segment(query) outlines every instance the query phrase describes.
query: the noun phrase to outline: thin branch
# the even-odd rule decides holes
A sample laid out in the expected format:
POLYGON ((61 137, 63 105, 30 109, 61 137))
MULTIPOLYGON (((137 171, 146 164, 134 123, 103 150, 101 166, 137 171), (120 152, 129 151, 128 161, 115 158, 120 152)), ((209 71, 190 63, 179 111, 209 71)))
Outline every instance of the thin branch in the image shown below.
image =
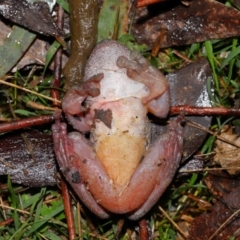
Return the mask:
POLYGON ((192 106, 183 105, 179 106, 171 106, 170 109, 170 115, 177 115, 181 113, 182 111, 185 115, 204 116, 226 116, 224 115, 233 116, 240 116, 240 108, 224 108, 218 107, 220 108, 210 107, 200 107, 192 106))
POLYGON ((214 239, 226 225, 229 224, 230 220, 231 220, 240 213, 240 209, 239 209, 234 213, 220 226, 212 235, 209 239, 210 240, 214 239))
POLYGON ((54 121, 54 119, 52 115, 44 115, 42 116, 32 117, 15 121, 13 121, 5 123, 0 124, 0 133, 2 133, 24 128, 29 127, 46 124, 46 123, 50 123, 54 121))
POLYGON ((184 238, 184 239, 188 239, 188 237, 179 227, 171 218, 167 213, 167 211, 166 213, 162 207, 159 207, 160 210, 165 216, 172 224, 177 230, 184 238))
POLYGON ((150 239, 150 237, 148 231, 148 225, 146 220, 145 218, 140 220, 139 221, 139 236, 140 240, 146 240, 150 239))
MULTIPOLYGON (((62 175, 61 176, 61 184, 63 200, 65 213, 67 221, 68 231, 69 235, 69 239, 72 240, 76 239, 76 233, 74 223, 73 212, 71 203, 71 199, 66 182, 62 175)), ((59 102, 60 96, 60 94, 58 90, 54 89, 55 88, 60 88, 61 71, 62 53, 62 48, 59 48, 57 52, 54 59, 54 80, 52 83, 51 95, 54 99, 53 104, 55 106, 60 106, 60 100, 59 102)), ((57 16, 57 24, 60 30, 63 28, 63 22, 64 12, 63 8, 59 5, 58 7, 57 16)))
POLYGON ((56 102, 61 103, 61 101, 57 100, 55 100, 55 99, 44 95, 28 89, 17 85, 12 83, 10 83, 0 79, 0 83, 14 88, 17 88, 24 91, 38 96, 44 98, 48 100, 54 101, 58 101, 56 102))

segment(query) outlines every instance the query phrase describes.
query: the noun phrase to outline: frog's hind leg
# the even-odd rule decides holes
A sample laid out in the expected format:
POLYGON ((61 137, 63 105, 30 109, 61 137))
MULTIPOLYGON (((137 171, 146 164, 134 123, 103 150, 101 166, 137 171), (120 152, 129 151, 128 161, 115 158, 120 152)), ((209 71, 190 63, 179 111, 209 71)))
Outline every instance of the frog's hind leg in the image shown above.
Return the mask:
MULTIPOLYGON (((94 213, 101 218, 105 219, 109 217, 109 213, 98 204, 93 197, 89 191, 88 191, 86 186, 83 181, 82 177, 81 170, 77 164, 78 159, 74 152, 72 140, 67 135, 66 124, 62 123, 58 120, 52 127, 54 147, 56 156, 60 169, 67 180, 73 189, 85 205, 94 213)), ((77 142, 82 140, 76 139, 77 142)))
POLYGON ((158 174, 156 180, 156 185, 151 193, 148 198, 140 208, 133 212, 128 215, 128 218, 132 220, 137 220, 146 214, 159 199, 166 189, 171 182, 178 168, 181 159, 183 144, 183 127, 179 124, 182 120, 182 116, 179 116, 176 120, 169 122, 169 131, 165 134, 157 139, 152 146, 152 148, 149 153, 145 157, 144 161, 148 161, 151 156, 153 151, 156 152, 157 147, 159 148, 163 148, 164 154, 160 154, 158 157, 161 155, 165 158, 161 161, 161 165, 159 167, 158 174))

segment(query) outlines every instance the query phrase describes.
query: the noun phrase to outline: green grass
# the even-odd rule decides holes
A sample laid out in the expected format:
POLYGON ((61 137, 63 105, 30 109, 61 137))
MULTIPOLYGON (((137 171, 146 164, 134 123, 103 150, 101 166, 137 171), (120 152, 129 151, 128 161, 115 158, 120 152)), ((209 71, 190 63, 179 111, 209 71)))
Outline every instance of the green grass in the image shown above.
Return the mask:
MULTIPOLYGON (((0 226, 0 240, 11 239, 68 239, 68 232, 61 195, 61 191, 57 187, 35 188, 31 188, 27 189, 22 186, 14 185, 2 178, 1 181, 0 198, 1 202, 0 213, 0 224, 11 218, 12 222, 0 226)), ((179 47, 174 48, 190 59, 194 61, 200 56, 205 56, 208 60, 213 72, 213 82, 209 78, 208 85, 209 95, 212 101, 213 106, 234 107, 240 104, 239 98, 240 86, 239 82, 240 56, 240 45, 237 38, 209 41, 202 43, 195 43, 189 46, 179 47)), ((204 179, 207 173, 202 173, 196 173, 174 180, 156 206, 151 211, 147 216, 151 230, 156 239, 177 239, 177 231, 159 209, 161 205, 176 223, 180 223, 183 215, 193 218, 208 209, 200 204, 203 201, 211 203, 211 196, 204 183, 204 179), (194 196, 195 200, 190 196, 194 196)), ((85 207, 78 207, 76 198, 73 201, 73 208, 76 228, 78 235, 78 239, 130 239, 138 234, 137 228, 137 223, 126 220, 119 234, 115 237, 119 231, 120 217, 114 217, 109 220, 100 220, 88 212, 85 207), (81 233, 77 231, 80 229, 81 233)), ((0 113, 3 118, 13 118, 13 112, 14 112, 18 118, 48 114, 52 111, 37 109, 29 106, 29 102, 34 102, 40 105, 52 107, 50 101, 32 94, 10 87, 1 85, 0 98, 0 113), (6 94, 11 101, 12 113, 9 109, 9 103, 6 94)), ((40 70, 35 71, 29 77, 29 71, 20 71, 10 76, 13 83, 30 89, 42 94, 49 96, 50 84, 52 77, 51 72, 46 70, 58 46, 56 41, 50 48, 47 56, 46 67, 40 70)), ((175 55, 171 48, 164 50, 158 57, 151 60, 165 73, 172 72, 184 65, 184 60, 175 55)), ((210 129, 220 131, 224 125, 236 126, 240 124, 238 118, 222 116, 214 118, 210 129)), ((200 150, 205 154, 213 151, 215 137, 209 135, 200 150)), ((122 41, 132 48, 143 50, 142 46, 135 45, 131 36, 125 36, 122 41)), ((67 8, 66 2, 58 0, 58 3, 64 4, 64 8, 67 8)))
POLYGON ((67 235, 67 227, 63 220, 65 219, 64 210, 61 197, 58 191, 45 188, 33 189, 24 189, 20 187, 13 187, 9 178, 6 188, 1 190, 1 201, 0 222, 3 222, 7 219, 13 219, 12 223, 0 227, 0 239, 39 239, 61 239, 60 235, 67 235))

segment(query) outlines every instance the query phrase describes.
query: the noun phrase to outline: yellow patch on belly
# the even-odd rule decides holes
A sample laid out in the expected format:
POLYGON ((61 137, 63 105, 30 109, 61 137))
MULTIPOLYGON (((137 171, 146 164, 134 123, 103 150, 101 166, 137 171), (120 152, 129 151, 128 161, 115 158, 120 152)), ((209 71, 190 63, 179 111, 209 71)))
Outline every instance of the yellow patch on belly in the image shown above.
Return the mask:
POLYGON ((96 153, 101 162, 106 170, 108 174, 110 179, 113 180, 114 185, 123 186, 127 185, 130 180, 133 173, 140 161, 145 151, 146 147, 146 138, 141 138, 133 136, 123 132, 120 136, 119 134, 101 137, 98 142, 98 143, 95 147, 96 153))

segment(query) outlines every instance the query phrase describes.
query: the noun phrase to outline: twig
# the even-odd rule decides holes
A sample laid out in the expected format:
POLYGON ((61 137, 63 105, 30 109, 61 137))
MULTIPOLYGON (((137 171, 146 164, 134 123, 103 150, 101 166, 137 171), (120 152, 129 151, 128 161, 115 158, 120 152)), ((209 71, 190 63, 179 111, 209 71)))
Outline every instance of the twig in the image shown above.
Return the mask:
POLYGON ((218 234, 229 222, 231 220, 237 215, 240 213, 240 209, 239 209, 229 217, 217 230, 213 233, 209 239, 210 240, 214 239, 218 234))
POLYGON ((146 220, 145 218, 140 220, 139 221, 139 236, 140 240, 146 240, 150 239, 149 236, 148 229, 148 225, 146 220))
POLYGON ((240 169, 240 167, 226 167, 220 168, 221 167, 217 168, 201 168, 197 169, 185 170, 181 170, 181 169, 177 172, 180 173, 191 173, 200 172, 204 172, 208 171, 206 172, 212 171, 227 170, 232 170, 230 169, 235 170, 240 169))
POLYGON ((181 106, 171 106, 170 109, 170 115, 177 115, 181 113, 182 112, 186 115, 205 116, 223 116, 227 115, 236 116, 240 116, 240 108, 235 109, 233 108, 224 108, 218 107, 220 108, 210 107, 199 107, 183 105, 181 106))
POLYGON ((138 8, 150 5, 151 4, 157 3, 165 1, 166 0, 138 0, 137 2, 137 6, 138 8))
POLYGON ((186 62, 188 63, 192 63, 193 61, 188 58, 180 52, 174 49, 171 51, 176 55, 182 59, 186 62))
POLYGON ((12 218, 8 219, 4 221, 0 222, 0 226, 4 226, 9 224, 13 222, 14 220, 15 219, 12 218))
POLYGON ((0 157, 0 162, 1 162, 6 166, 13 169, 16 169, 16 167, 10 164, 6 161, 5 161, 1 158, 0 157))
POLYGON ((166 213, 162 207, 159 207, 160 210, 165 216, 172 224, 177 230, 184 238, 184 239, 188 239, 188 237, 179 227, 169 216, 167 213, 167 211, 166 213))
POLYGON ((23 119, 15 121, 4 123, 0 124, 0 133, 8 132, 11 131, 24 128, 29 127, 40 125, 53 122, 54 119, 52 115, 45 115, 41 116, 40 116, 23 119))
MULTIPOLYGON (((74 221, 71 202, 71 198, 65 180, 62 175, 61 180, 61 184, 63 200, 65 213, 66 216, 68 229, 69 237, 68 239, 72 240, 76 238, 76 234, 75 230, 74 221)), ((53 88, 60 88, 61 69, 62 55, 62 48, 60 48, 57 52, 54 59, 54 80, 52 84, 53 89, 51 91, 51 95, 54 100, 53 103, 54 106, 59 106, 60 100, 59 102, 60 96, 59 91, 53 88)), ((58 7, 57 16, 57 24, 60 30, 63 28, 63 20, 64 12, 63 8, 59 5, 58 7)))
POLYGON ((61 184, 62 194, 63 198, 64 208, 66 216, 68 229, 69 234, 69 238, 68 239, 72 240, 76 238, 76 234, 75 231, 73 215, 71 203, 71 200, 67 186, 62 176, 61 184))
POLYGON ((219 135, 219 134, 212 131, 196 123, 194 123, 185 118, 183 119, 187 122, 187 126, 188 125, 198 129, 205 131, 216 137, 218 139, 222 140, 222 141, 227 143, 238 148, 240 148, 240 145, 237 144, 232 141, 230 141, 227 139, 219 135))
POLYGON ((16 88, 17 88, 24 91, 38 96, 52 101, 58 101, 56 102, 61 103, 61 101, 55 99, 44 95, 28 89, 17 85, 12 83, 10 83, 0 79, 0 83, 2 84, 16 88))

